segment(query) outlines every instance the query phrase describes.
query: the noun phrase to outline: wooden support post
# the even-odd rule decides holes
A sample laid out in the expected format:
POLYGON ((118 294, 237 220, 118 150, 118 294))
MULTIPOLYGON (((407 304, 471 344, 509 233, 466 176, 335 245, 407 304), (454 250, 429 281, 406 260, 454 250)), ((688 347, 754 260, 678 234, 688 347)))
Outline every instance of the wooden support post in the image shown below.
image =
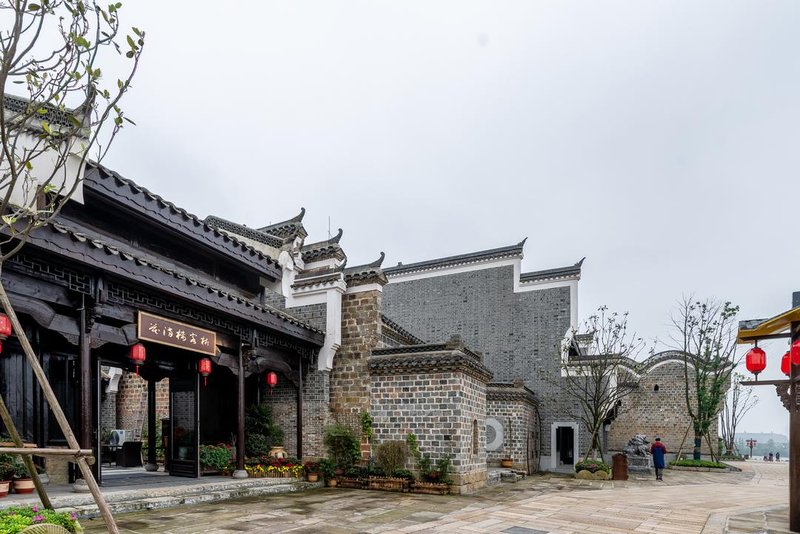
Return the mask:
POLYGON ((156 382, 152 377, 148 381, 148 459, 146 467, 146 471, 158 471, 156 449, 156 382))
POLYGON ((247 473, 245 470, 245 377, 243 349, 240 342, 238 358, 237 395, 237 468, 236 478, 247 478, 247 473))
MULTIPOLYGON (((38 495, 43 506, 48 509, 53 509, 53 507, 33 463, 31 455, 26 452, 21 455, 27 469, 31 476, 38 495)), ((1 394, 0 396, 0 415, 7 431, 17 447, 25 450, 22 439, 18 432, 1 394)), ((8 448, 1 452, 11 453, 8 448)))
MULTIPOLYGON (((1 280, 0 282, 0 304, 11 321, 13 330, 17 336, 27 360, 42 390, 52 412, 65 438, 70 449, 80 449, 79 444, 59 403, 58 399, 53 391, 33 349, 13 308, 1 280)), ((92 473, 91 468, 84 457, 79 457, 76 462, 96 503, 108 530, 112 534, 119 534, 119 530, 108 506, 92 473)))
POLYGON ((81 447, 85 449, 92 449, 92 431, 93 427, 92 412, 92 382, 92 372, 90 342, 87 325, 87 312, 85 304, 84 297, 81 297, 80 320, 79 343, 79 354, 81 385, 80 390, 81 408, 80 412, 81 420, 80 443, 81 447))
MULTIPOLYGON (((790 406, 790 434, 789 438, 790 448, 789 484, 790 488, 790 531, 800 532, 800 410, 798 410, 798 394, 800 387, 795 381, 800 375, 800 365, 790 364, 791 385, 789 390, 790 406)), ((800 338, 800 323, 793 323, 791 327, 792 343, 800 338)))
POLYGON ((303 459, 303 411, 304 407, 303 396, 303 372, 302 355, 298 355, 297 391, 297 423, 296 427, 297 435, 297 457, 301 462, 303 459))

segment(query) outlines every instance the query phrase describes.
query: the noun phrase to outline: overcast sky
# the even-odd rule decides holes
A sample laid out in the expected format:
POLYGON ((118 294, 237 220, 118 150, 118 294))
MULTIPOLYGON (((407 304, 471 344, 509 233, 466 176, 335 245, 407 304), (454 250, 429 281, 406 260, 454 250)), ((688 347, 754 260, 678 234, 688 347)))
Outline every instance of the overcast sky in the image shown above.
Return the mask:
MULTIPOLYGON (((124 109, 139 125, 124 132, 105 164, 201 217, 212 213, 253 227, 290 218, 304 205, 310 241, 322 239, 341 226, 350 265, 373 261, 383 249, 390 265, 508 245, 528 236, 523 269, 534 270, 570 265, 586 255, 580 290, 581 317, 602 304, 630 312, 632 326, 648 339, 668 340, 668 317, 676 301, 686 294, 732 300, 742 307, 742 318, 768 317, 790 308, 792 290, 799 290, 797 233, 800 154, 800 1, 646 1, 328 2, 217 2, 153 0, 125 3, 122 20, 148 32, 141 69, 124 109)), ((787 418, 772 388, 760 389, 761 403, 741 429, 787 433, 787 418)), ((774 373, 785 345, 772 343, 767 363, 774 373)))

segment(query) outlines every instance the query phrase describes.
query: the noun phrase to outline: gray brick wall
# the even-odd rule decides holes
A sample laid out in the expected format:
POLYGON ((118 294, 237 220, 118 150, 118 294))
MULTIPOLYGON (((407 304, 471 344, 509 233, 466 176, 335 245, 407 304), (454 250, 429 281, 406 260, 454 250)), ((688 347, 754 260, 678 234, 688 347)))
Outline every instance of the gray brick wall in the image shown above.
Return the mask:
MULTIPOLYGON (((555 421, 574 421, 574 403, 552 383, 560 378, 559 345, 570 325, 570 292, 568 287, 517 293, 513 292, 513 267, 505 266, 404 282, 391 282, 384 287, 382 312, 406 329, 429 342, 442 341, 454 334, 460 334, 468 347, 484 352, 484 361, 494 374, 495 381, 512 381, 519 378, 539 397, 542 423, 541 454, 550 455, 550 426, 555 421)), ((585 432, 579 433, 579 449, 584 446, 585 432)))

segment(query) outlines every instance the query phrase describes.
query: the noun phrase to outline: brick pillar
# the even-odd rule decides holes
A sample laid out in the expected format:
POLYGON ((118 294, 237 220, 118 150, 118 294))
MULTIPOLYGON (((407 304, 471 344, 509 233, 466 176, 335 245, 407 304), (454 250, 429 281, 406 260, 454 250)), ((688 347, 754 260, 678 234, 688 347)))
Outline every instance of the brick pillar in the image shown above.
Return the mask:
POLYGON ((336 421, 347 425, 360 434, 360 413, 370 409, 370 375, 368 365, 368 359, 372 349, 378 346, 381 331, 380 312, 382 292, 377 290, 345 294, 342 299, 342 343, 334 359, 330 382, 330 398, 331 414, 336 421))

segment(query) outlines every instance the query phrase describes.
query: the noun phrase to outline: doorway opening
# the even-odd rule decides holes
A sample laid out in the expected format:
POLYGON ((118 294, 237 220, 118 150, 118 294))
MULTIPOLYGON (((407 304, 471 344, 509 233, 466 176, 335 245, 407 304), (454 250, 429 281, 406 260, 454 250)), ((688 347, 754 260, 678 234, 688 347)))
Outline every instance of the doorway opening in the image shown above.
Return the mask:
POLYGON ((553 469, 568 468, 571 470, 575 463, 578 455, 578 424, 573 422, 557 422, 552 424, 551 431, 551 464, 553 469))

